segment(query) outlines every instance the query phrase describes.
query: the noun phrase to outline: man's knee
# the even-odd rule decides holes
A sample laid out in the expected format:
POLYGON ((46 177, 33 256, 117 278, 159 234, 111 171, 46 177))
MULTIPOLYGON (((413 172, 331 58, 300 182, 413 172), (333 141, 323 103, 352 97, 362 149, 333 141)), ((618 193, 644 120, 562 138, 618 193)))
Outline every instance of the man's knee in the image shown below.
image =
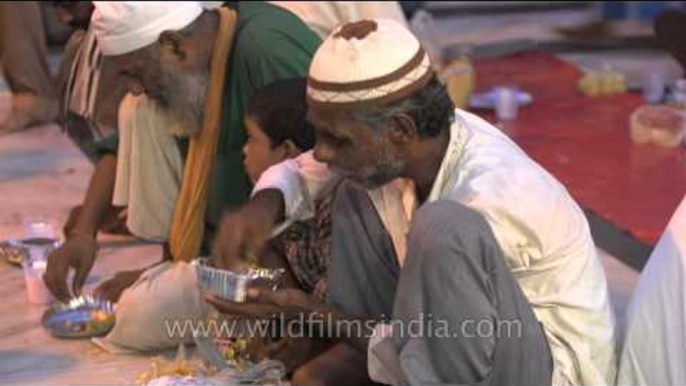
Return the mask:
POLYGON ((304 386, 315 385, 322 385, 326 382, 321 377, 321 373, 316 373, 309 365, 304 365, 297 369, 293 374, 291 378, 291 383, 296 386, 300 385, 304 386))
POLYGON ((444 200, 423 205, 414 215, 408 237, 408 245, 417 244, 424 250, 436 250, 449 249, 453 252, 479 245, 479 241, 485 237, 493 237, 490 228, 482 214, 457 202, 444 200))
POLYGON ((412 227, 427 229, 477 230, 482 231, 487 224, 482 214, 456 201, 444 200, 440 200, 431 203, 427 203, 417 210, 413 218, 412 227))
POLYGON ((338 344, 298 368, 291 377, 291 383, 295 385, 365 385, 372 384, 367 372, 366 359, 366 355, 357 351, 351 347, 345 344, 338 344))

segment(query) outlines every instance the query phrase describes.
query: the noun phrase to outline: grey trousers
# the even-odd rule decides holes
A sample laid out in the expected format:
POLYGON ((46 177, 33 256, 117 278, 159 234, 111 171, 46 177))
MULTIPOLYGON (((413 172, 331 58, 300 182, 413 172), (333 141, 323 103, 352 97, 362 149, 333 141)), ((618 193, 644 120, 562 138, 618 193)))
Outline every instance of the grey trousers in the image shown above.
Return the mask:
POLYGON ((332 253, 328 275, 329 301, 349 314, 372 317, 390 317, 394 328, 393 342, 406 383, 423 384, 550 385, 552 372, 552 358, 545 335, 533 312, 532 308, 511 273, 489 226, 482 215, 456 202, 440 201, 423 205, 414 215, 408 237, 408 252, 403 269, 399 268, 391 240, 366 192, 345 181, 338 189, 333 209, 333 236, 332 253))

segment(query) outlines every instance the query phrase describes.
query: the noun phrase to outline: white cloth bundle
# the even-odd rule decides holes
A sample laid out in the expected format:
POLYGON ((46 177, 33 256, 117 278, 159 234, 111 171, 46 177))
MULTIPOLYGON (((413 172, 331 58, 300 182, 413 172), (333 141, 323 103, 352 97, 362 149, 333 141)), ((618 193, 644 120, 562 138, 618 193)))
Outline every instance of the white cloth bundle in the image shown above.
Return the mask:
POLYGON ((103 339, 94 339, 95 343, 108 351, 116 353, 135 351, 152 351, 177 347, 181 343, 193 343, 192 326, 197 326, 204 321, 210 309, 209 305, 203 301, 197 285, 195 268, 186 262, 167 262, 148 269, 132 286, 123 293, 116 307, 116 323, 112 331, 103 339))

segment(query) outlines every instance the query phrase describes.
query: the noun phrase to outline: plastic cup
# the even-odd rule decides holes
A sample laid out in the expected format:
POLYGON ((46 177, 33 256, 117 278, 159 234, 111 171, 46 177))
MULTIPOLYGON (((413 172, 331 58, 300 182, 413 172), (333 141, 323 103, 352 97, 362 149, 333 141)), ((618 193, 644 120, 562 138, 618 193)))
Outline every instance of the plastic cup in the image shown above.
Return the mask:
POLYGON ((55 249, 59 247, 60 243, 59 241, 51 238, 37 237, 33 237, 35 238, 24 239, 20 241, 21 246, 25 248, 28 252, 28 259, 33 262, 42 261, 47 261, 48 257, 55 249))
POLYGON ((57 219, 47 216, 33 215, 23 217, 23 236, 25 239, 32 238, 51 238, 55 239, 59 238, 56 230, 59 225, 57 219))
POLYGON ((495 99, 495 105, 496 115, 500 121, 508 121, 516 119, 518 114, 518 102, 516 96, 516 90, 509 87, 503 87, 494 89, 495 99))
POLYGON ((27 299, 30 304, 39 305, 49 305, 54 299, 43 280, 43 275, 46 269, 47 263, 46 261, 34 261, 28 260, 23 263, 23 267, 26 289, 27 299))
POLYGON ((59 245, 59 238, 56 231, 58 224, 56 219, 48 216, 36 215, 24 216, 23 223, 23 240, 21 240, 21 245, 28 250, 29 258, 32 261, 47 260, 48 255, 59 245))
POLYGON ((666 85, 666 81, 664 75, 658 72, 652 72, 646 74, 643 79, 643 96, 645 100, 649 103, 654 104, 658 103, 662 101, 664 97, 666 85))

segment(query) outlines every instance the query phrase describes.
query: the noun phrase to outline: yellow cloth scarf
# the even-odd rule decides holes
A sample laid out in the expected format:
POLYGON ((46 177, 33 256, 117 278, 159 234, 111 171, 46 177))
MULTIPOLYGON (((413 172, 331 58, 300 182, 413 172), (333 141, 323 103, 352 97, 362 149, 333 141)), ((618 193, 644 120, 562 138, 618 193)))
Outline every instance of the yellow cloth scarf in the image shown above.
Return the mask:
POLYGON ((223 7, 216 10, 221 18, 216 38, 210 70, 210 80, 207 93, 203 126, 191 139, 187 158, 184 169, 184 175, 181 189, 176 203, 171 225, 170 248, 174 261, 189 261, 199 256, 205 225, 204 221, 207 203, 207 195, 209 187, 209 177, 213 169, 216 155, 216 146, 219 139, 222 114, 222 106, 226 69, 226 65, 234 37, 237 17, 236 12, 223 7))

